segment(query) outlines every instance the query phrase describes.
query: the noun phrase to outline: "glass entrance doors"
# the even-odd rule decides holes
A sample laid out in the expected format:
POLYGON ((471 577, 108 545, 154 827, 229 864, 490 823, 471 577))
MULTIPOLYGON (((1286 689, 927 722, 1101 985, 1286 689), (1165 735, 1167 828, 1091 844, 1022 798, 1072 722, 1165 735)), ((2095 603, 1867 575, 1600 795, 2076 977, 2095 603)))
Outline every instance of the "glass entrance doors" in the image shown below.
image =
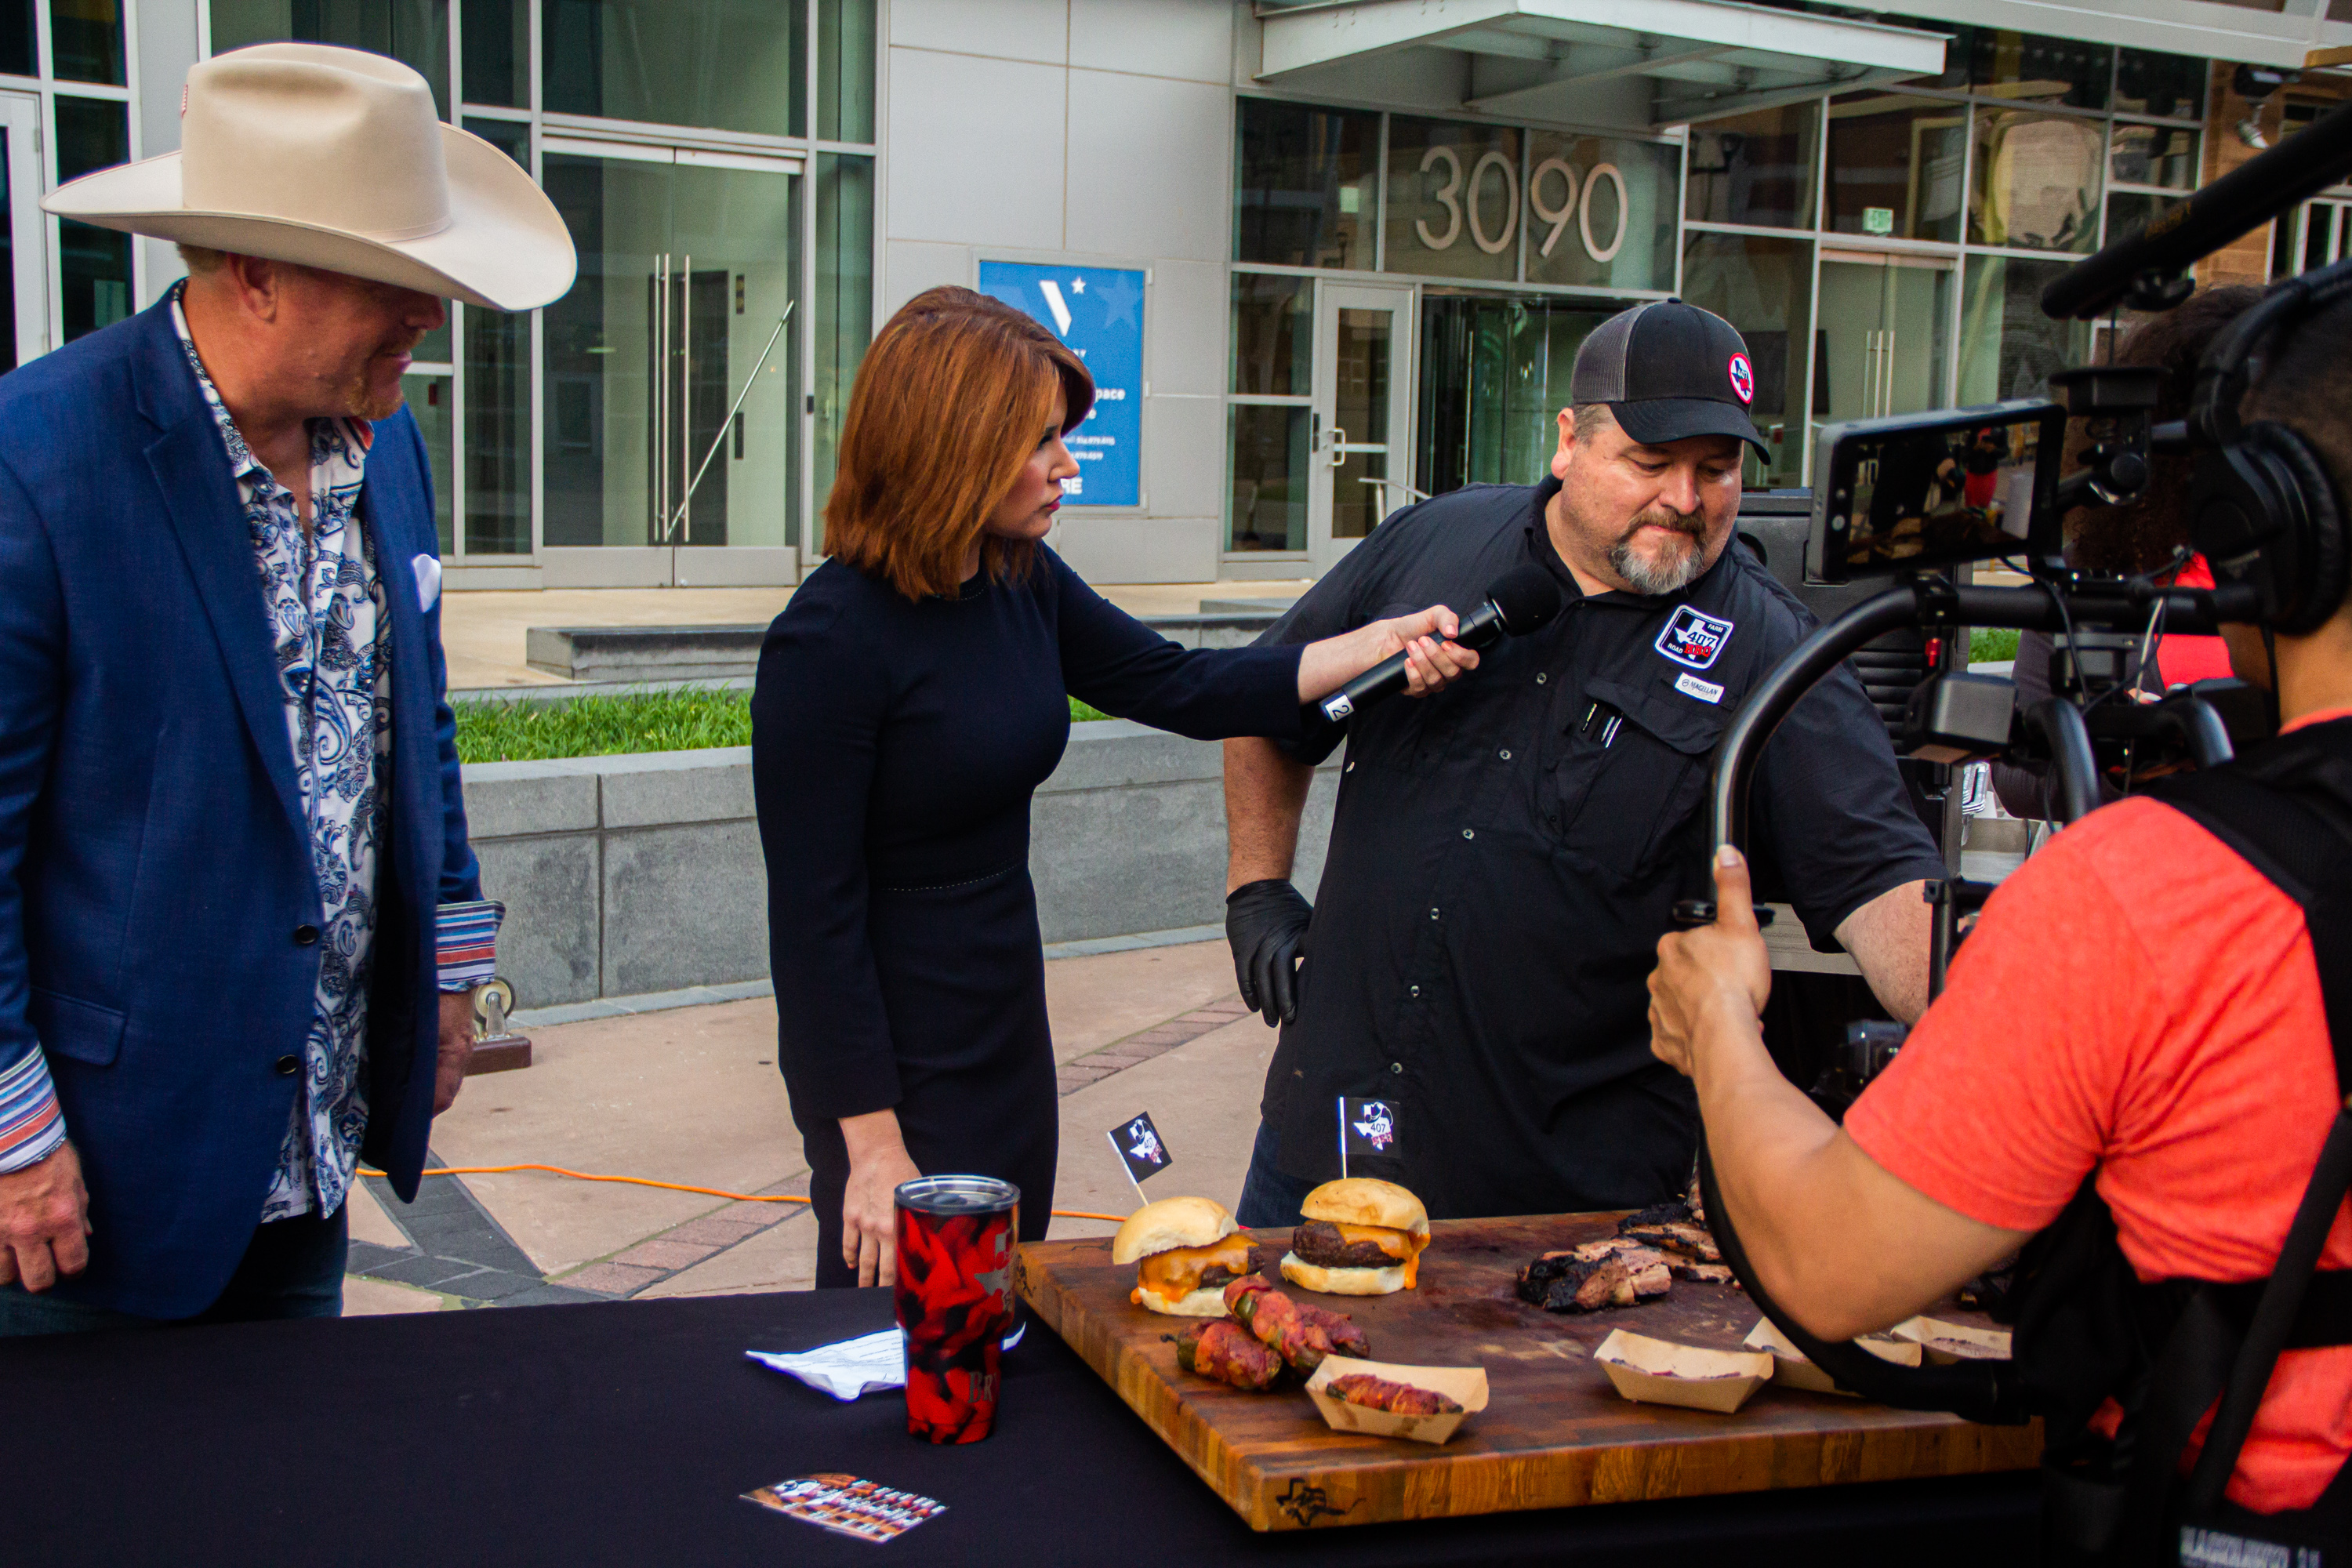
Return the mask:
POLYGON ((47 290, 46 238, 38 203, 41 188, 36 127, 38 123, 39 100, 29 94, 0 93, 0 199, 5 199, 5 223, 0 225, 0 285, 7 293, 0 301, 0 373, 46 353, 52 340, 47 290))
POLYGON ((1888 416, 1948 405, 1953 265, 1944 258, 1885 253, 1825 251, 1821 261, 1814 398, 1814 424, 1888 416))
POLYGON ((1381 519, 1415 498, 1410 483, 1412 289, 1323 282, 1318 288, 1310 437, 1308 556, 1312 571, 1318 575, 1367 536, 1381 519))
POLYGON ((607 552, 590 566, 589 580, 611 585, 704 585, 727 581, 730 572, 773 581, 776 563, 747 560, 743 547, 785 552, 794 544, 800 421, 796 332, 776 330, 793 297, 799 244, 798 160, 545 138, 542 183, 569 224, 581 257, 579 282, 545 313, 544 541, 551 549, 593 547, 607 552))
POLYGON ((1432 292, 1423 300, 1423 363, 1420 394, 1421 486, 1434 494, 1475 483, 1532 484, 1541 481, 1558 441, 1557 415, 1569 405, 1571 371, 1577 352, 1588 335, 1621 308, 1615 304, 1538 295, 1516 298, 1432 292))

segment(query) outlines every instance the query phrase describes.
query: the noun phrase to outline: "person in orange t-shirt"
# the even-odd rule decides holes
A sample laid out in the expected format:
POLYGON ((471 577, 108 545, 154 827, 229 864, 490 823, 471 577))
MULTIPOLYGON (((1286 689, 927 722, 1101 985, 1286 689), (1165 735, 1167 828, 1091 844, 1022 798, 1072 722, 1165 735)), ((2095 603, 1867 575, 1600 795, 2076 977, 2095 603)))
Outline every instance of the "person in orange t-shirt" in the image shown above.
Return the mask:
MULTIPOLYGON (((2337 1109, 2337 1083, 2315 958, 2301 908, 2190 817, 2154 799, 2131 798, 2095 812, 2059 835, 1998 890, 1896 1060, 1835 1126, 1772 1066, 1757 1025, 1770 971, 1753 918, 1746 863, 1727 847, 1717 858, 1717 923, 1664 938, 1651 984, 1654 1050, 1695 1080, 1716 1172, 1715 1203, 1738 1215, 1741 1239, 1764 1288, 1813 1334, 1839 1341, 1904 1320, 2008 1256, 2057 1217, 2089 1174, 2115 1216, 2121 1250, 2141 1279, 2260 1279, 2270 1274, 2337 1109)), ((2352 1346, 2292 1351, 2282 1355, 2225 1496, 2257 1514, 2311 1507, 2352 1453, 2352 1346)), ((2339 495, 2352 494, 2352 417, 2327 387, 2352 347, 2352 303, 2305 320, 2248 397, 2246 416, 2292 425, 2321 452, 2339 495)), ((2231 627, 2230 652, 2241 677, 2275 690, 2287 730, 2352 723, 2352 609, 2342 608, 2312 635, 2277 637, 2275 671, 2256 629, 2231 627)), ((2352 1268, 2352 1224, 2338 1213, 2319 1267, 2352 1268)))

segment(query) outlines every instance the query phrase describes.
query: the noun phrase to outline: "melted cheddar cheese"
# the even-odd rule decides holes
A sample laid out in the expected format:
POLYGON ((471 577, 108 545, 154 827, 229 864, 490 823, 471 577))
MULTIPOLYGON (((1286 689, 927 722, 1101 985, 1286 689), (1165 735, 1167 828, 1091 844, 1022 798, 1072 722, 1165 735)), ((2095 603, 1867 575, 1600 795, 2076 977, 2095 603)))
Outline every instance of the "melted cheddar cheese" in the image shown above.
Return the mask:
POLYGON ((1139 1306, 1143 1289, 1148 1288, 1163 1300, 1172 1303, 1200 1288, 1202 1275, 1212 1266, 1222 1265, 1237 1278, 1249 1272, 1249 1242, 1246 1236, 1237 1232, 1211 1246, 1171 1249, 1144 1258, 1138 1266, 1138 1285, 1132 1298, 1139 1306))

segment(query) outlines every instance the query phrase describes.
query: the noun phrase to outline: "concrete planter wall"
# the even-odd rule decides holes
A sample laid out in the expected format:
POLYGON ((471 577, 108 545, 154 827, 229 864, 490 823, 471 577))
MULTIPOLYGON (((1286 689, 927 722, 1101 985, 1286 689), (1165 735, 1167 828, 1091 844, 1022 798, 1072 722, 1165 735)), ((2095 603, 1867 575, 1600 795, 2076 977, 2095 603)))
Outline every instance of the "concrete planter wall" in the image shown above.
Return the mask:
MULTIPOLYGON (((749 748, 468 765, 464 771, 467 810, 487 894, 509 905, 499 963, 524 1009, 763 979, 768 974, 765 879, 754 815, 749 748)), ((1031 862, 1045 942, 1056 943, 1222 922, 1225 855, 1221 748, 1115 720, 1075 725, 1066 758, 1034 798, 1031 862)), ((1319 874, 1337 784, 1337 759, 1318 773, 1302 836, 1297 881, 1311 893, 1319 874)))

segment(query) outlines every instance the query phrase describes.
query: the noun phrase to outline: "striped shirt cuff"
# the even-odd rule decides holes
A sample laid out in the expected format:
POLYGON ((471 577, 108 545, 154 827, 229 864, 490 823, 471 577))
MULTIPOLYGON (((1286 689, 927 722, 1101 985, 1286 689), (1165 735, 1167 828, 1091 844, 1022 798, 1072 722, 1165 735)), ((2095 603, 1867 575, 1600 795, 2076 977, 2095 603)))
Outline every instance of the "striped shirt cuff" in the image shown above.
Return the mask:
POLYGON ((493 979, 496 969, 496 937, 506 909, 500 901, 483 900, 440 904, 437 912, 437 943, 439 988, 444 991, 470 990, 493 979))
POLYGON ((66 1141, 65 1122, 43 1053, 36 1047, 16 1065, 0 1070, 0 1175, 26 1168, 48 1157, 66 1141))

